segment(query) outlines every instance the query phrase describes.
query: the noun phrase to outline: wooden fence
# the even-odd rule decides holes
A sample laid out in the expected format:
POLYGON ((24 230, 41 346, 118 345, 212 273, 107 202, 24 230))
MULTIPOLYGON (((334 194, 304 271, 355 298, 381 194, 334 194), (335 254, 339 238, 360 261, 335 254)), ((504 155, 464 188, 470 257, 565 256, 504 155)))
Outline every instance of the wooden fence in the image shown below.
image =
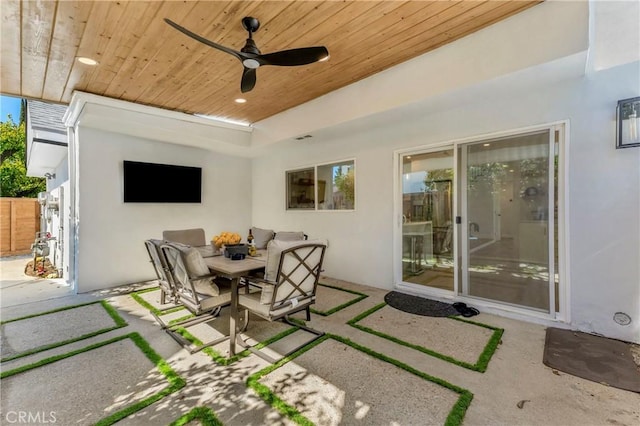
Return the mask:
POLYGON ((0 256, 7 256, 31 253, 31 246, 34 242, 36 233, 40 228, 40 207, 37 199, 31 198, 0 198, 0 256))

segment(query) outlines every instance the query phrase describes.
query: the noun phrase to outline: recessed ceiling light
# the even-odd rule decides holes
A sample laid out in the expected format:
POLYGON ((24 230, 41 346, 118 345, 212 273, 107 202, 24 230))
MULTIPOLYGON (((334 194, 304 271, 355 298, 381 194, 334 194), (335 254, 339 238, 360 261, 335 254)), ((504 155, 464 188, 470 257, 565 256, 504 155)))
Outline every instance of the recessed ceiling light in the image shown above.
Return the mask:
POLYGON ((490 146, 490 143, 484 143, 483 146, 488 147, 486 146, 490 146))
POLYGON ((248 102, 247 101, 246 99, 242 98, 238 98, 234 100, 236 103, 241 104, 248 102))
POLYGON ((84 57, 77 57, 78 61, 86 65, 94 66, 98 64, 99 63, 95 60, 90 58, 84 57))

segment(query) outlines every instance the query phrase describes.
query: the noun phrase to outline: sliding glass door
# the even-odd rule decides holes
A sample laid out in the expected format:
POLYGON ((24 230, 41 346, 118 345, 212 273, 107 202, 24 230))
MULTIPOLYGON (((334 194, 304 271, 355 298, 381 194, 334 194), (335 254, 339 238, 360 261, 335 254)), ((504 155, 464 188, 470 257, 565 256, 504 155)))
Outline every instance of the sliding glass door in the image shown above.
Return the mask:
POLYGON ((559 299, 558 221, 559 201, 558 192, 560 139, 564 130, 562 124, 511 136, 457 143, 445 148, 404 151, 398 155, 401 182, 398 186, 401 217, 398 229, 402 243, 397 269, 401 270, 399 287, 412 292, 443 297, 464 298, 512 307, 516 310, 554 316, 560 310, 559 299))
POLYGON ((551 304, 550 277, 554 277, 554 263, 549 254, 554 245, 554 220, 555 205, 554 170, 554 149, 549 129, 540 132, 469 144, 460 147, 462 186, 462 206, 464 227, 461 231, 463 272, 462 293, 467 295, 549 313, 551 304))

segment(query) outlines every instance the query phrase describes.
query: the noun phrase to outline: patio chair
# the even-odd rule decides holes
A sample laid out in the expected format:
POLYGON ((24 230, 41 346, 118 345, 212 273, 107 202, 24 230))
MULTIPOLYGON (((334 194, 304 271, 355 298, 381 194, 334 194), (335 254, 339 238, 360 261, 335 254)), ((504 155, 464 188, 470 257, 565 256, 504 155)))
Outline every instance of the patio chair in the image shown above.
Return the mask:
POLYGON ((195 317, 169 325, 165 329, 174 339, 192 353, 196 352, 208 346, 214 345, 230 338, 226 336, 195 346, 179 333, 179 328, 192 326, 212 319, 218 316, 222 308, 230 304, 231 298, 231 287, 224 280, 214 281, 215 275, 211 274, 201 255, 195 248, 173 243, 166 243, 161 246, 161 251, 165 259, 170 276, 174 285, 177 302, 191 312, 195 317))
MULTIPOLYGON (((248 324, 248 316, 250 312, 268 321, 282 320, 287 323, 307 331, 317 336, 314 340, 325 334, 324 333, 290 321, 289 315, 302 311, 306 311, 306 320, 310 321, 310 306, 315 303, 317 284, 320 275, 326 247, 326 242, 314 241, 301 241, 289 242, 273 240, 269 244, 267 250, 267 258, 264 278, 254 277, 243 277, 242 282, 247 285, 261 287, 261 292, 251 292, 247 291, 238 295, 238 309, 244 309, 244 324, 248 324)), ((276 361, 251 347, 239 336, 238 343, 271 363, 276 361)), ((288 352, 285 356, 297 350, 300 346, 288 352)))
POLYGON ((175 289, 168 270, 165 259, 160 251, 160 247, 165 241, 151 239, 144 242, 157 278, 161 292, 160 302, 163 306, 167 303, 167 299, 172 302, 176 303, 175 289))
POLYGON ((163 231, 163 238, 165 241, 178 243, 196 248, 203 257, 211 257, 215 255, 215 250, 213 246, 207 242, 204 229, 200 228, 194 228, 196 229, 173 230, 167 230, 163 231))
POLYGON ((297 232, 285 231, 280 231, 275 233, 273 239, 283 241, 297 241, 308 240, 308 236, 302 231, 297 232))

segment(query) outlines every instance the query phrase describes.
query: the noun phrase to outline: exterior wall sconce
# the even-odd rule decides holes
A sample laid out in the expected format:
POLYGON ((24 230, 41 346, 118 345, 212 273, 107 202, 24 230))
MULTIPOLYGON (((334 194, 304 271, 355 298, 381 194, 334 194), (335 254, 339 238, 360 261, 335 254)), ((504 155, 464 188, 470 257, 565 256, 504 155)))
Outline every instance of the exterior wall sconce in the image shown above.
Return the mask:
POLYGON ((624 148, 636 146, 640 146, 640 97, 628 99, 618 101, 616 113, 617 119, 616 148, 624 148))

